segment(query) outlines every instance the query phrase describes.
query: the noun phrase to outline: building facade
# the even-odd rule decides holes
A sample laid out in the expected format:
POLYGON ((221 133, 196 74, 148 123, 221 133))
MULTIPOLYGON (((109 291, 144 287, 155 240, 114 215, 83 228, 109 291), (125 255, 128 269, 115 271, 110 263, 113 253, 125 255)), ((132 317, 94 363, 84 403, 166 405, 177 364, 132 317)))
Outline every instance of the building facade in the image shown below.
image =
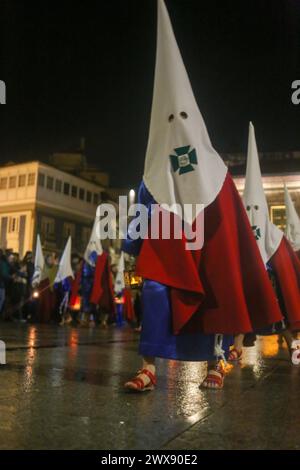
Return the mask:
POLYGON ((29 250, 34 250, 37 232, 41 236, 43 247, 46 252, 54 251, 61 252, 69 235, 72 235, 73 251, 83 253, 88 242, 97 207, 100 202, 101 194, 105 189, 99 185, 35 160, 34 162, 7 165, 0 168, 0 249, 11 249, 22 256, 29 250))

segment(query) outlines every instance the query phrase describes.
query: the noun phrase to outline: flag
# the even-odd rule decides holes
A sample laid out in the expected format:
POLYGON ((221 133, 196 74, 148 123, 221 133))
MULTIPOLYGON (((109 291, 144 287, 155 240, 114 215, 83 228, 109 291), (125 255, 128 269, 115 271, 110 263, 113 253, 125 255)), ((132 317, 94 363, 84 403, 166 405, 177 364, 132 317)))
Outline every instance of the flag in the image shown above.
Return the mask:
POLYGON ((103 250, 100 238, 97 235, 97 225, 99 221, 99 217, 96 216, 93 227, 89 242, 87 246, 84 254, 84 258, 87 263, 94 267, 96 266, 97 258, 97 256, 101 255, 103 252, 103 250))
POLYGON ((243 199, 250 223, 264 263, 266 264, 276 251, 279 246, 283 236, 283 232, 274 225, 270 220, 267 202, 263 187, 255 134, 254 125, 250 122, 249 127, 247 165, 244 191, 243 195, 243 199))
POLYGON ((115 292, 117 295, 122 293, 125 287, 124 274, 125 267, 124 262, 124 252, 121 252, 120 258, 119 260, 117 272, 115 282, 114 288, 115 292))
POLYGON ((300 220, 288 190, 287 186, 285 184, 284 188, 284 192, 286 211, 286 229, 285 234, 292 246, 295 251, 300 251, 300 220))
MULTIPOLYGON (((146 155, 143 182, 139 195, 141 203, 152 198, 156 203, 204 204, 204 244, 201 250, 187 251, 184 235, 182 239, 147 238, 143 240, 137 263, 137 272, 146 279, 153 280, 169 287, 173 330, 175 334, 199 331, 206 333, 232 334, 252 331, 260 325, 268 325, 283 318, 280 311, 254 238, 240 197, 224 163, 211 144, 204 121, 198 108, 182 59, 163 0, 158 0, 157 49, 154 92, 148 145, 146 155)), ((191 224, 195 219, 191 217, 186 219, 191 224)), ((176 217, 176 210, 172 211, 172 216, 176 217)))
POLYGON ((40 237, 38 233, 37 237, 36 248, 35 256, 34 269, 34 273, 32 279, 32 286, 34 287, 38 286, 41 280, 42 274, 44 268, 45 262, 42 247, 40 237))
POLYGON ((67 279, 72 278, 73 280, 74 276, 73 271, 71 265, 71 237, 69 237, 66 245, 64 251, 60 260, 58 269, 54 283, 58 283, 62 282, 67 279))

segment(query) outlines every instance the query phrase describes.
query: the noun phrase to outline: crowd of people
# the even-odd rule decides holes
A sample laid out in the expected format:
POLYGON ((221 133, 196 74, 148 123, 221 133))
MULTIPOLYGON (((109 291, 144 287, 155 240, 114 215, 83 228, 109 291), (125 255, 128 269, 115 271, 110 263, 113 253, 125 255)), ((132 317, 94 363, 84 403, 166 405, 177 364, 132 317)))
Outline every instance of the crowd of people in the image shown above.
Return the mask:
POLYGON ((19 254, 9 249, 5 250, 0 249, 0 310, 2 319, 8 321, 16 321, 25 322, 30 318, 31 312, 30 305, 32 297, 32 289, 31 282, 34 271, 33 255, 32 252, 27 252, 23 258, 20 258, 19 254))
POLYGON ((96 277, 96 267, 86 262, 80 255, 73 253, 71 257, 71 265, 74 277, 67 280, 67 283, 55 283, 59 265, 59 257, 54 253, 45 254, 44 266, 38 283, 34 282, 35 267, 34 262, 34 254, 29 250, 22 259, 19 254, 9 249, 0 250, 0 317, 2 321, 26 323, 63 324, 86 326, 99 326, 106 328, 109 324, 122 323, 125 319, 135 326, 139 326, 141 314, 139 295, 135 292, 133 296, 129 289, 123 289, 116 293, 114 289, 114 280, 118 267, 110 264, 108 255, 102 262, 107 267, 102 273, 101 279, 96 277), (101 294, 98 296, 96 282, 101 288, 101 294), (68 295, 66 300, 65 295, 66 291, 68 295))

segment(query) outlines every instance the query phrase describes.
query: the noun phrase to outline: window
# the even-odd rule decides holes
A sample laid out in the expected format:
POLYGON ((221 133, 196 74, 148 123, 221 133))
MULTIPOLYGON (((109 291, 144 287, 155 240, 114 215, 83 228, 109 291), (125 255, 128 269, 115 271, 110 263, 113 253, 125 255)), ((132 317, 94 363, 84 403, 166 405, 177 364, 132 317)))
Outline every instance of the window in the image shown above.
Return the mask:
POLYGON ((14 233, 18 232, 18 221, 19 221, 18 217, 11 217, 9 218, 8 231, 10 233, 14 233))
POLYGON ((40 187, 44 187, 45 183, 45 175, 43 173, 39 173, 38 176, 38 184, 40 187))
POLYGON ((47 189, 52 190, 53 190, 54 182, 54 178, 50 176, 47 176, 47 189))
POLYGON ((79 198, 80 200, 84 200, 85 192, 83 188, 80 188, 79 191, 79 198))
POLYGON ((70 184, 68 183, 64 183, 64 193, 65 195, 69 195, 70 191, 70 184))
POLYGON ((32 186, 35 185, 35 173, 29 173, 28 176, 28 186, 32 186))
POLYGON ((94 205, 97 205, 98 203, 98 194, 96 193, 94 193, 93 197, 93 201, 94 205))
POLYGON ((66 239, 67 238, 70 236, 73 238, 75 237, 75 224, 71 223, 65 222, 63 226, 63 235, 66 239))
POLYGON ((2 177, 4 178, 0 178, 0 190, 6 189, 7 187, 7 177, 2 177))
POLYGON ((42 217, 41 224, 41 226, 42 234, 47 237, 48 236, 54 236, 55 234, 55 219, 48 217, 42 217))
POLYGON ((90 203, 92 199, 92 194, 89 190, 88 192, 87 190, 86 197, 87 202, 89 202, 90 203))
POLYGON ((272 223, 282 230, 284 231, 286 227, 286 209, 284 205, 279 205, 277 206, 271 206, 271 219, 272 223))
POLYGON ((71 193, 72 197, 75 198, 77 197, 77 188, 76 186, 72 186, 71 193))
POLYGON ((9 177, 9 188, 15 188, 16 186, 16 180, 17 182, 16 176, 13 176, 9 177))
POLYGON ((62 181, 60 180, 56 180, 55 185, 55 191, 61 193, 62 191, 62 181))
POLYGON ((19 175, 18 182, 18 186, 20 187, 24 187, 26 184, 26 175, 19 175))

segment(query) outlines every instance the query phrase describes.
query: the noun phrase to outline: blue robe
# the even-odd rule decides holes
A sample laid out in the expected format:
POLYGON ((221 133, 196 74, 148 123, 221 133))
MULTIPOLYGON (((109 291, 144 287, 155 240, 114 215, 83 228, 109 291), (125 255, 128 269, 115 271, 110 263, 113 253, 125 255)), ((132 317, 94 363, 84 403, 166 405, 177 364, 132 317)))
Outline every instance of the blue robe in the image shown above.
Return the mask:
MULTIPOLYGON (((177 335, 173 334, 172 321, 172 314, 170 300, 170 291, 169 287, 152 280, 145 279, 142 291, 142 330, 140 339, 139 352, 142 356, 160 357, 161 358, 186 361, 200 361, 215 360, 217 357, 215 353, 215 343, 217 340, 224 352, 224 356, 227 357, 233 340, 232 335, 216 335, 212 334, 208 335, 200 333, 187 333, 177 335)), ((127 237, 123 242, 122 246, 122 250, 132 255, 138 256, 143 242, 141 239, 136 240, 130 239, 130 225, 129 225, 127 237)), ((142 181, 139 189, 138 198, 138 202, 147 206, 149 211, 150 216, 151 205, 156 203, 142 181)))

